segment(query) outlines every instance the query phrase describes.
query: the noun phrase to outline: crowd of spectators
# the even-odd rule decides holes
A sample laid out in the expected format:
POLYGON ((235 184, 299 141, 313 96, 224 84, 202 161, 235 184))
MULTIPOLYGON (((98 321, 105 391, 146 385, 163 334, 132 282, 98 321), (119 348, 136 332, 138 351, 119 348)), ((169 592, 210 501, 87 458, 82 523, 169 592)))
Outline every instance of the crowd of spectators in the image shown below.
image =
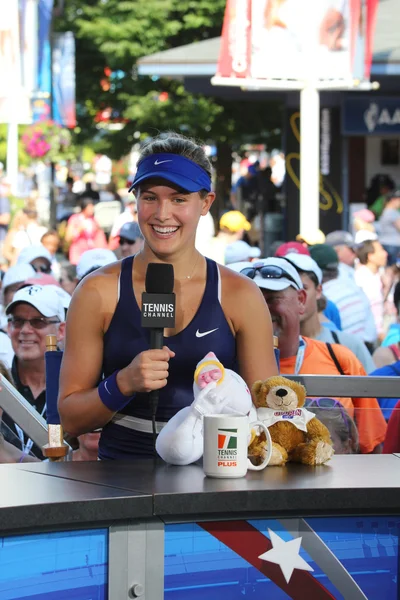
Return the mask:
MULTIPOLYGON (((384 199, 380 212, 381 229, 370 224, 376 219, 362 211, 357 217, 357 232, 335 231, 325 236, 319 231, 297 236, 297 240, 276 244, 261 258, 261 251, 248 235, 252 226, 250 217, 235 209, 225 212, 220 219, 217 234, 211 215, 201 217, 195 244, 203 254, 253 279, 260 288, 271 313, 274 331, 279 340, 281 374, 294 374, 400 376, 400 193, 392 190, 384 199)), ((83 278, 98 268, 140 251, 143 242, 138 224, 135 197, 124 190, 119 192, 111 184, 101 196, 89 179, 80 195, 74 191, 74 180, 68 176, 57 206, 58 227, 51 230, 38 220, 34 196, 12 217, 6 184, 0 185, 0 242, 2 282, 0 296, 0 371, 38 412, 46 418, 45 340, 48 333, 56 336, 58 347, 62 351, 68 307, 75 288, 83 278), (96 206, 103 202, 119 203, 119 208, 108 228, 96 220, 96 206)), ((367 453, 400 451, 400 403, 395 399, 354 397, 350 398, 310 398, 307 405, 330 429, 336 453, 367 453)), ((40 450, 7 414, 2 414, 0 433, 0 462, 45 459, 40 450)), ((71 441, 74 460, 97 460, 98 433, 94 432, 71 441)))

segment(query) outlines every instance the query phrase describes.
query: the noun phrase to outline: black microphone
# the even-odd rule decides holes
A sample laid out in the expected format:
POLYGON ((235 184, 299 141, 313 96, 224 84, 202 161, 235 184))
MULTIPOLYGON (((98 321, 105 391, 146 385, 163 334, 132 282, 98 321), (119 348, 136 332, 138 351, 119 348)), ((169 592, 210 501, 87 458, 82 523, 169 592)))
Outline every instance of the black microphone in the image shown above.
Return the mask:
MULTIPOLYGON (((164 328, 175 328, 175 294, 173 293, 174 283, 174 270, 172 264, 158 263, 149 263, 146 272, 145 291, 142 295, 142 304, 141 323, 142 327, 150 329, 150 349, 163 349, 164 328)), ((152 411, 153 431, 153 437, 156 438, 155 417, 157 409, 159 396, 159 390, 154 390, 149 393, 150 406, 152 411)))

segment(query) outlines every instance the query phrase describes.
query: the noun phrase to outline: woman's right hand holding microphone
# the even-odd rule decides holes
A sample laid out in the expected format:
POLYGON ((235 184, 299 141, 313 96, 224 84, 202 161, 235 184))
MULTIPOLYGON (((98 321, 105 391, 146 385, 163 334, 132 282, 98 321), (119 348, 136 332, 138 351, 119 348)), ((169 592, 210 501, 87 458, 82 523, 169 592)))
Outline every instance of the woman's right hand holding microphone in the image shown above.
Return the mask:
POLYGON ((117 385, 122 394, 127 396, 131 396, 135 393, 146 393, 163 388, 167 384, 167 380, 169 372, 169 360, 175 356, 175 353, 166 346, 161 349, 153 349, 142 352, 135 357, 128 366, 120 370, 117 376, 117 385))

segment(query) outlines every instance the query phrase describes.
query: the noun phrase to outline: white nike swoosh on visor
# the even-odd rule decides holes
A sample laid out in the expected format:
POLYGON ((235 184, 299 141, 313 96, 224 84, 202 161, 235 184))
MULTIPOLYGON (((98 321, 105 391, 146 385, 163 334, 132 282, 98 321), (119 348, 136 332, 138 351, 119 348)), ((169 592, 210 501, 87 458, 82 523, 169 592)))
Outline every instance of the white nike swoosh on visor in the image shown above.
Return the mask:
POLYGON ((218 328, 204 332, 199 332, 199 330, 196 331, 196 337, 199 338, 206 336, 218 330, 220 328, 218 328))
POLYGON ((160 161, 156 160, 154 163, 154 165, 158 165, 168 162, 172 162, 172 158, 171 160, 169 159, 167 160, 160 161))
POLYGON ((104 384, 104 386, 106 390, 110 396, 112 395, 107 386, 107 381, 105 381, 104 384))

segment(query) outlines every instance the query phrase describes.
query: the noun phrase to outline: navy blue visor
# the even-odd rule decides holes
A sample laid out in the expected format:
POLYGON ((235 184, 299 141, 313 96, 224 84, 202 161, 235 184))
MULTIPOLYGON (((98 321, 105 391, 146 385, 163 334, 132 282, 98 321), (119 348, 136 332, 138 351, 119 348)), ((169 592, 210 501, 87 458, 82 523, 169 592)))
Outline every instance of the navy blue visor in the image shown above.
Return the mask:
POLYGON ((129 192, 138 187, 139 184, 151 178, 161 178, 177 186, 181 189, 191 193, 198 192, 202 190, 211 191, 211 179, 205 170, 191 160, 178 154, 168 153, 151 154, 139 162, 136 174, 131 186, 129 192))

